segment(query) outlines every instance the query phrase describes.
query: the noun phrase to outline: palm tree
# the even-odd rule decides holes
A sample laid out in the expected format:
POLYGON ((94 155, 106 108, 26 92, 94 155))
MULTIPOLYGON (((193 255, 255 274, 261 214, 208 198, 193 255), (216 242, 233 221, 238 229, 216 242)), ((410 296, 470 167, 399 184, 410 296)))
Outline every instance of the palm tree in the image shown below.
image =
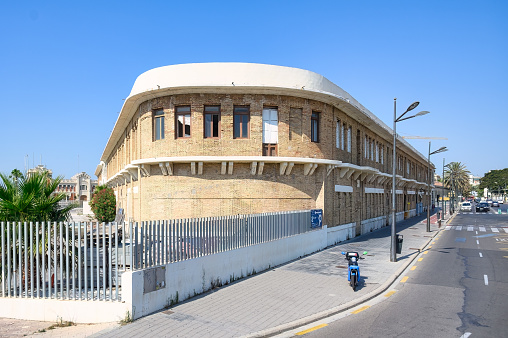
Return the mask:
POLYGON ((11 172, 11 175, 9 177, 13 179, 17 182, 18 180, 19 179, 24 177, 22 172, 21 171, 17 169, 13 169, 11 172))
POLYGON ((445 186, 453 191, 453 197, 457 196, 457 192, 463 195, 470 192, 469 177, 470 171, 466 169, 465 165, 459 162, 452 162, 445 166, 444 181, 445 186))
MULTIPOLYGON (((30 249, 24 247, 25 243, 36 242, 36 234, 33 227, 30 232, 30 222, 45 222, 49 226, 49 222, 61 222, 69 220, 70 211, 77 205, 71 205, 64 207, 59 207, 59 202, 65 199, 65 194, 54 192, 63 178, 60 176, 55 179, 51 179, 46 172, 37 172, 25 177, 22 175, 18 177, 14 175, 14 170, 10 178, 0 172, 0 222, 13 222, 10 227, 4 227, 3 224, 1 229, 4 233, 5 238, 17 238, 6 249, 17 255, 20 251, 22 256, 30 249), (28 238, 25 242, 25 233, 31 233, 34 238, 28 238)), ((28 252, 29 255, 34 257, 46 254, 48 245, 47 236, 43 244, 41 235, 39 232, 39 252, 28 252)), ((52 234, 55 230, 58 235, 60 231, 60 224, 51 228, 52 234)), ((24 280, 25 269, 23 265, 22 270, 24 280)), ((33 274, 30 270, 27 277, 29 278, 33 274)), ((48 258, 48 264, 55 265, 48 258)), ((53 248, 53 250, 59 250, 59 248, 53 248)))
POLYGON ((0 221, 33 222, 65 221, 69 219, 70 210, 76 207, 72 205, 61 209, 59 202, 65 199, 65 194, 54 192, 63 178, 60 176, 55 179, 51 179, 46 172, 37 172, 25 177, 23 176, 10 178, 0 172, 0 221))

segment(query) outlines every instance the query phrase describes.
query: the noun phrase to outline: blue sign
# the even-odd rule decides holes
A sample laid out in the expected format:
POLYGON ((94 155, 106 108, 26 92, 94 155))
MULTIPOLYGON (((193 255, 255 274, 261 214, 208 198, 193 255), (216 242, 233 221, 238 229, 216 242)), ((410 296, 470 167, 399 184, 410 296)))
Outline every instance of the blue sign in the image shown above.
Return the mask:
POLYGON ((318 228, 322 227, 322 217, 323 212, 322 209, 314 209, 312 210, 311 211, 311 227, 314 228, 318 228))

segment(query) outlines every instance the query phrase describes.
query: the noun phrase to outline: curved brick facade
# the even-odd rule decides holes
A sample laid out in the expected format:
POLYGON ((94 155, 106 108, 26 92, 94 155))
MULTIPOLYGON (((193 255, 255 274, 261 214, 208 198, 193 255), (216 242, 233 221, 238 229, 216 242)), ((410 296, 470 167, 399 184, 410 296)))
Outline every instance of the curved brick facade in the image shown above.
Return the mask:
MULTIPOLYGON (((169 66, 152 70, 139 76, 124 106, 106 147, 96 172, 100 182, 113 186, 117 194, 118 206, 125 209, 127 218, 135 221, 214 216, 319 208, 324 210, 324 224, 331 226, 354 223, 360 233, 362 224, 374 219, 378 223, 388 223, 391 208, 392 138, 391 130, 344 91, 320 75, 302 70, 277 66, 228 63, 169 66)), ((415 213, 428 177, 426 159, 406 142, 402 140, 398 145, 398 212, 406 211, 406 216, 415 213)))

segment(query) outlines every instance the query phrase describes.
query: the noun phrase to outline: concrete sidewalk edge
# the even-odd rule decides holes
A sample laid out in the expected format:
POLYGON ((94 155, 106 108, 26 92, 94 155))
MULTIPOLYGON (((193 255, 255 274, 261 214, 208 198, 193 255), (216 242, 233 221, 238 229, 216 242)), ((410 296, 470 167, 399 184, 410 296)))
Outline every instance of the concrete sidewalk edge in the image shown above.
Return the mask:
POLYGON ((379 287, 369 293, 354 300, 328 310, 317 313, 313 315, 302 318, 298 320, 281 325, 268 329, 242 336, 246 338, 257 337, 268 337, 276 335, 317 321, 343 312, 355 307, 376 297, 387 290, 408 267, 422 254, 424 250, 434 238, 443 228, 439 228, 432 236, 418 253, 411 259, 410 259, 405 263, 384 283, 379 287))

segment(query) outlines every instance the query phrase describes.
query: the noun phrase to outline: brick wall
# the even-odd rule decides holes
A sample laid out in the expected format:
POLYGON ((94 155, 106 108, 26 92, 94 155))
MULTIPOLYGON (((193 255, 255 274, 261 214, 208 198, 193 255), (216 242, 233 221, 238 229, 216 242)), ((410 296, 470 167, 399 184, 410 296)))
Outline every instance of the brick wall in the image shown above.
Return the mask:
MULTIPOLYGON (((262 107, 278 107, 278 156, 329 159, 375 168, 391 174, 391 139, 386 140, 336 107, 315 100, 279 95, 181 94, 157 98, 141 103, 121 138, 107 160, 107 174, 110 178, 134 160, 161 157, 198 156, 262 156, 262 107), (233 139, 233 109, 235 105, 250 106, 250 134, 248 139, 233 139), (204 105, 221 105, 220 137, 216 139, 204 139, 204 105), (191 105, 191 138, 175 139, 175 106, 191 105), (154 141, 153 130, 153 113, 154 109, 163 109, 165 118, 164 139, 154 141), (313 111, 319 113, 319 143, 311 142, 311 115, 313 111), (380 155, 365 157, 365 137, 383 151, 383 164, 380 155), (348 139, 340 135, 339 148, 336 143, 337 120, 341 131, 351 129, 351 152, 342 142, 348 139)), ((350 178, 340 178, 336 169, 328 175, 324 167, 320 166, 312 176, 303 176, 303 165, 296 165, 289 176, 279 175, 279 165, 266 163, 262 175, 251 175, 249 164, 235 163, 233 175, 220 175, 220 164, 204 164, 203 174, 198 176, 191 175, 190 164, 174 164, 174 176, 164 176, 158 167, 151 166, 151 175, 115 188, 119 207, 125 208, 129 216, 137 220, 201 217, 315 208, 323 208, 325 225, 334 226, 386 215, 391 212, 391 179, 380 186, 376 180, 370 184, 350 178), (335 192, 335 185, 353 186, 353 193, 335 192), (385 194, 364 194, 364 187, 385 189, 385 194)), ((425 181, 426 164, 398 149, 396 154, 402 158, 402 168, 396 172, 405 177, 425 181), (410 173, 405 169, 409 161, 410 173)), ((416 207, 416 195, 407 195, 405 202, 403 195, 397 198, 398 210, 416 207)))

